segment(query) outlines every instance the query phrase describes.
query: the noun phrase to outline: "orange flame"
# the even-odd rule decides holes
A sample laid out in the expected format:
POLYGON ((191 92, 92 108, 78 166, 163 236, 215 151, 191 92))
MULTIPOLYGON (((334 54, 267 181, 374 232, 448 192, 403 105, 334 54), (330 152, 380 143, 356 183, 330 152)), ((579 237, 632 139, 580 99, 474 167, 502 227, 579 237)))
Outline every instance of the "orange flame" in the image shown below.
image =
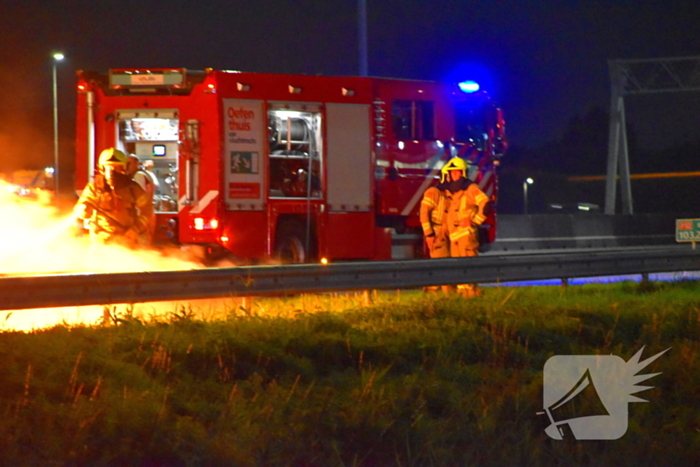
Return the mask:
MULTIPOLYGON (((84 272, 128 272, 193 269, 203 267, 195 251, 186 253, 174 248, 170 250, 130 250, 122 247, 92 244, 87 237, 77 237, 73 230, 74 220, 71 215, 61 214, 55 206, 48 191, 37 191, 35 198, 17 196, 9 183, 0 180, 0 263, 2 267, 0 275, 13 275, 84 272)), ((0 330, 28 330, 44 328, 60 324, 94 324, 103 317, 104 307, 64 307, 38 310, 17 310, 0 312, 0 330)), ((150 304, 137 306, 134 310, 142 309, 143 316, 175 311, 172 307, 167 311, 163 305, 150 304)))

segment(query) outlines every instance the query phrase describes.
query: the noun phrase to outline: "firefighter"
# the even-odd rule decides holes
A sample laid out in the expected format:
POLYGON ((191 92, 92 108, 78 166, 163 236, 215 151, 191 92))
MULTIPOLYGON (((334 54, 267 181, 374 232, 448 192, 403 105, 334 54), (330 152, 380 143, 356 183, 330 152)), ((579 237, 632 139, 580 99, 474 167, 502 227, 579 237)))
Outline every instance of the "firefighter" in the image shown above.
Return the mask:
POLYGON ((152 199, 160 185, 155 174, 148 169, 153 167, 153 161, 148 160, 141 164, 139 157, 133 154, 129 154, 127 157, 127 174, 143 188, 152 199))
POLYGON ((122 151, 111 148, 101 152, 98 161, 98 172, 95 177, 95 181, 86 185, 74 209, 74 216, 86 225, 90 232, 91 238, 106 243, 111 243, 131 247, 149 244, 148 226, 153 207, 145 191, 127 175, 127 157, 122 151))
MULTIPOLYGON (((468 163, 463 159, 454 157, 442 169, 442 182, 445 186, 445 196, 448 201, 446 220, 446 224, 450 242, 449 252, 451 257, 474 257, 478 255, 479 242, 478 235, 479 226, 486 220, 487 209, 490 208, 488 196, 473 182, 467 176, 468 163)), ((463 296, 467 297, 481 294, 476 284, 463 284, 458 286, 458 290, 463 296)))
MULTIPOLYGON (((155 193, 158 186, 158 182, 156 176, 150 172, 147 171, 143 165, 141 165, 139 158, 133 154, 129 154, 127 157, 126 174, 137 183, 145 191, 152 206, 154 206, 155 193)), ((152 209, 149 217, 149 222, 146 242, 149 244, 154 232, 156 223, 155 209, 152 209)))
POLYGON ((446 218, 449 202, 445 195, 445 184, 441 183, 436 186, 431 187, 426 190, 423 196, 420 207, 420 219, 425 241, 427 247, 431 258, 445 258, 450 256, 449 247, 450 246, 447 234, 446 218))
MULTIPOLYGON (((429 188, 424 192, 419 211, 420 220, 424 236, 425 244, 431 258, 446 258, 450 256, 449 248, 450 244, 447 232, 446 217, 449 205, 449 200, 445 195, 445 190, 446 184, 441 182, 437 185, 429 188)), ((429 292, 435 292, 441 289, 444 292, 450 292, 455 287, 443 285, 444 286, 430 286, 424 287, 424 291, 429 292)))

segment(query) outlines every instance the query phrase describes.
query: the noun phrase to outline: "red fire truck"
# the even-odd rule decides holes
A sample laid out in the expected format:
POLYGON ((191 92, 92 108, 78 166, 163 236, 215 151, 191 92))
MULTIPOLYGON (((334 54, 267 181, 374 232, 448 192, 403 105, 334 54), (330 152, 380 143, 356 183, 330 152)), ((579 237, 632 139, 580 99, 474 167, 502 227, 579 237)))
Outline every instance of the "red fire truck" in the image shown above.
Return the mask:
MULTIPOLYGON (((396 79, 269 74, 213 70, 195 71, 179 69, 113 69, 106 73, 78 71, 76 190, 80 191, 94 174, 97 154, 112 146, 146 161, 159 181, 154 201, 157 214, 157 239, 167 239, 179 245, 199 244, 213 255, 224 253, 248 262, 276 258, 286 262, 306 262, 318 260, 396 259, 423 255, 418 210, 423 192, 439 179, 441 166, 454 155, 473 161, 470 175, 495 202, 497 195, 496 167, 507 146, 502 111, 471 82, 449 84, 396 79)), ((485 242, 494 240, 496 224, 495 211, 487 223, 485 242)))

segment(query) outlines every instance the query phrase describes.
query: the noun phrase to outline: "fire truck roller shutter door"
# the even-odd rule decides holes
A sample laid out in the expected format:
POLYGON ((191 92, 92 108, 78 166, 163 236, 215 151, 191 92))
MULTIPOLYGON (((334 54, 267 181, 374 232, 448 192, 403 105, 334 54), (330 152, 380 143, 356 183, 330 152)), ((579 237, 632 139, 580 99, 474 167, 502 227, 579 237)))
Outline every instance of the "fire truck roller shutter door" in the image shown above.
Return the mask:
POLYGON ((371 117, 370 106, 365 104, 326 104, 327 118, 327 194, 328 212, 325 228, 318 234, 325 236, 323 244, 327 246, 323 253, 331 258, 354 259, 373 258, 376 254, 376 245, 377 241, 373 201, 374 168, 372 164, 371 117))
POLYGON ((368 212, 371 208, 371 177, 374 172, 371 166, 371 151, 369 106, 361 104, 327 104, 327 199, 329 212, 368 212))

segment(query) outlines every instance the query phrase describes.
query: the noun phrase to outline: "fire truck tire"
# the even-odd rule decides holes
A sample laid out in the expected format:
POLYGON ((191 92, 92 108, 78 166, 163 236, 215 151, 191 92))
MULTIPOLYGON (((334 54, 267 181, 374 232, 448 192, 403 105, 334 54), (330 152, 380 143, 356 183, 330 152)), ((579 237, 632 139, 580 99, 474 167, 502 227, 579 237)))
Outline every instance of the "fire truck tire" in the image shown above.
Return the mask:
POLYGON ((306 237, 305 228, 297 222, 281 223, 277 230, 275 245, 275 258, 283 264, 297 264, 311 261, 315 247, 315 240, 312 235, 309 242, 309 250, 306 249, 306 237))

